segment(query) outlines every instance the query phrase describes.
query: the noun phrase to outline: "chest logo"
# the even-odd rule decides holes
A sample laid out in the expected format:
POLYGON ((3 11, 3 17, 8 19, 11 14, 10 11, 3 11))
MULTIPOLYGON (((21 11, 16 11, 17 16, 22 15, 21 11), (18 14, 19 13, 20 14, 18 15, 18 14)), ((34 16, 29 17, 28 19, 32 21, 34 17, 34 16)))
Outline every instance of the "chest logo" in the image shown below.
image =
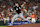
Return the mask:
POLYGON ((18 8, 15 9, 18 10, 18 8))

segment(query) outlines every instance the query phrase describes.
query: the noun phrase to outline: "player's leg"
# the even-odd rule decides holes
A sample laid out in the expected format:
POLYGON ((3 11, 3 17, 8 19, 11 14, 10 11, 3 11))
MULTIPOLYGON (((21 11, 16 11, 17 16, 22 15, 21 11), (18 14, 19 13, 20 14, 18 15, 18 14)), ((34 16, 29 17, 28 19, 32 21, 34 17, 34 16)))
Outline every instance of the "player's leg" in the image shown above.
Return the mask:
POLYGON ((34 24, 36 21, 34 17, 34 19, 34 24))
POLYGON ((33 23, 33 19, 32 17, 31 23, 33 23))
POLYGON ((24 20, 25 20, 25 19, 22 12, 21 14, 20 12, 19 16, 24 20))
POLYGON ((18 14, 14 15, 14 17, 12 19, 11 23, 13 24, 14 20, 14 19, 18 17, 18 14))
POLYGON ((35 18, 32 18, 32 23, 35 23, 36 22, 35 18))

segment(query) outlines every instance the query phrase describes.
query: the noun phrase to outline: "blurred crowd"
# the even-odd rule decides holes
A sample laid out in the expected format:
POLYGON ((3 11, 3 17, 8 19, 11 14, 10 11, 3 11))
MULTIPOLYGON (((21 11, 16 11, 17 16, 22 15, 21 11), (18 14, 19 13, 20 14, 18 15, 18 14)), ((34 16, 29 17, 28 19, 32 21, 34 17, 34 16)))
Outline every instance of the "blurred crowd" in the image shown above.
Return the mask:
MULTIPOLYGON (((5 0, 0 0, 1 4, 0 2, 0 21, 3 21, 4 19, 4 23, 6 19, 7 21, 12 20, 12 18, 16 13, 13 11, 15 6, 14 3, 19 2, 20 5, 22 5, 24 1, 26 2, 26 4, 22 9, 21 7, 21 11, 22 11, 24 16, 26 19, 30 19, 31 15, 34 14, 36 19, 36 20, 40 20, 40 0, 5 0), (26 13, 22 10, 25 10, 26 9, 26 13)), ((21 20, 23 19, 18 19, 18 21, 21 20)), ((15 18, 15 20, 16 20, 16 19, 15 18)))

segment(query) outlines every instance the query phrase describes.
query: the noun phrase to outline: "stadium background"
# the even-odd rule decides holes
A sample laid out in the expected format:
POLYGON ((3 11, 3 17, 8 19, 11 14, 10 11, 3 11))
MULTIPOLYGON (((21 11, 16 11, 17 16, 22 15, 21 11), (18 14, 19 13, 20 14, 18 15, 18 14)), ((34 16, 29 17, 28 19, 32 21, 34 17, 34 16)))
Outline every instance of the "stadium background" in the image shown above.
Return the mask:
MULTIPOLYGON (((40 0, 19 0, 20 5, 22 1, 26 1, 27 3, 26 5, 28 5, 28 6, 26 6, 27 11, 29 10, 29 11, 31 11, 31 8, 30 7, 35 6, 35 5, 39 7, 36 9, 36 14, 35 14, 37 18, 37 22, 36 23, 40 23, 40 2, 39 2, 40 0), (21 2, 20 1, 21 1, 21 2), (36 15, 37 14, 37 15, 36 15)), ((2 5, 3 6, 3 4, 8 6, 8 7, 4 8, 3 7, 0 7, 0 14, 3 10, 5 11, 8 10, 9 7, 11 7, 12 8, 14 6, 12 3, 14 3, 17 2, 18 0, 0 0, 1 1, 1 5, 0 6, 2 5), (6 2, 7 4, 5 4, 6 2), (2 4, 2 3, 4 3, 2 4), (4 1, 4 2, 3 1, 4 1), (10 1, 10 2, 9 1, 10 1), (8 2, 8 3, 7 3, 8 2), (7 9, 6 9, 7 8, 7 9)), ((0 21, 0 25, 4 25, 4 21, 0 21)), ((4 12, 5 15, 8 15, 9 14, 9 12, 8 13, 4 12)), ((26 15, 23 15, 27 17, 26 15)), ((29 13, 28 14, 30 16, 29 13)), ((34 12, 33 10, 32 10, 34 12)), ((7 17, 5 16, 5 17, 7 17)), ((35 10, 35 9, 34 9, 35 10)), ((2 14, 3 15, 3 14, 2 14)))

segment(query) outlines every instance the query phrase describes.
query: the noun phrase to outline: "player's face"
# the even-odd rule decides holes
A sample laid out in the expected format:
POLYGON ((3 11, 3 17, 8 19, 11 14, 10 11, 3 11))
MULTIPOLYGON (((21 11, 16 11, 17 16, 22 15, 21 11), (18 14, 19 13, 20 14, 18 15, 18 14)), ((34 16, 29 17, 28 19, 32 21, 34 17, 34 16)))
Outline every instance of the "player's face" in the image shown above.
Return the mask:
POLYGON ((16 4, 14 5, 18 7, 20 5, 16 4))

